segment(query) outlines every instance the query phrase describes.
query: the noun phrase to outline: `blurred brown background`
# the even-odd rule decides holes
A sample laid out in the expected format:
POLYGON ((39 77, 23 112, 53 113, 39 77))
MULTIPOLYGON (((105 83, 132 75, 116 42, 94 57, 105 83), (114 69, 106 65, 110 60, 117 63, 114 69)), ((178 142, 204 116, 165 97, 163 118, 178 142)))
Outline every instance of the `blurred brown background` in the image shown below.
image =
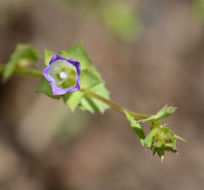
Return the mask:
MULTIPOLYGON (((97 15, 100 6, 96 7, 99 0, 76 1, 56 0, 0 0, 0 63, 6 62, 18 43, 32 43, 43 53, 44 48, 57 52, 73 46, 83 40, 94 65, 101 72, 113 99, 122 105, 138 112, 153 114, 166 104, 178 107, 176 113, 168 119, 168 125, 179 135, 186 139, 186 143, 178 142, 179 155, 167 153, 163 164, 157 156, 151 159, 151 153, 143 149, 139 143, 138 139, 124 117, 113 110, 108 111, 103 115, 78 111, 72 114, 62 101, 57 101, 35 93, 40 81, 37 79, 14 77, 7 83, 0 86, 0 190, 133 190, 137 189, 146 190, 168 190, 172 189, 183 190, 200 190, 204 189, 204 89, 204 25, 194 16, 193 6, 194 0, 126 0, 122 1, 139 12, 141 27, 141 34, 131 41, 127 42, 115 36, 97 15)), ((43 61, 37 67, 44 68, 43 61)))

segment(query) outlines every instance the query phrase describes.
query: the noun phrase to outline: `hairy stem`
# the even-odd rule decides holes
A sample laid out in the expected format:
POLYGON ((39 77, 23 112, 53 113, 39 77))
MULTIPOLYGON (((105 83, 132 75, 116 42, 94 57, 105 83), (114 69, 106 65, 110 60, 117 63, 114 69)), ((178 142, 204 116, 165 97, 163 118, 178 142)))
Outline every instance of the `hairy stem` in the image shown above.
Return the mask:
MULTIPOLYGON (((83 89, 84 93, 90 96, 103 102, 108 105, 113 109, 123 114, 125 114, 125 110, 133 117, 136 119, 145 119, 149 117, 149 116, 145 114, 137 113, 131 111, 121 106, 116 103, 101 96, 89 90, 83 89)), ((37 78, 43 78, 43 76, 42 71, 32 69, 24 68, 16 68, 14 72, 14 75, 21 76, 25 76, 37 78)), ((5 67, 4 65, 0 65, 0 75, 2 75, 5 69, 5 67)))

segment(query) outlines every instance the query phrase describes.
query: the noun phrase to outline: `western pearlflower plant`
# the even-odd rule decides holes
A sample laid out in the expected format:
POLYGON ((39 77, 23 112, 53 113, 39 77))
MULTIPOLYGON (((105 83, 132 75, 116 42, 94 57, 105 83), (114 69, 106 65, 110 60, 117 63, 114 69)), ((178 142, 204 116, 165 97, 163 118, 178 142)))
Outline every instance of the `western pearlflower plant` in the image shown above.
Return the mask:
POLYGON ((67 59, 62 57, 57 54, 55 54, 52 58, 50 62, 49 61, 49 66, 44 70, 43 74, 46 79, 50 82, 52 88, 53 94, 54 95, 63 95, 67 93, 70 93, 81 90, 80 89, 80 77, 81 69, 80 62, 77 61, 72 59, 67 59))
POLYGON ((93 66, 84 47, 83 43, 81 43, 58 54, 47 50, 45 50, 44 56, 44 60, 46 67, 44 71, 35 70, 30 68, 31 63, 38 61, 40 56, 37 50, 33 46, 24 44, 18 45, 15 51, 6 65, 0 65, 0 76, 2 73, 2 81, 5 82, 13 75, 27 76, 32 77, 41 78, 41 83, 36 93, 43 93, 52 98, 59 99, 63 99, 64 103, 69 107, 73 113, 77 107, 78 108, 85 111, 86 110, 93 113, 97 111, 101 113, 111 108, 125 115, 128 121, 140 140, 141 145, 152 151, 153 155, 157 154, 163 160, 165 152, 169 151, 173 153, 177 152, 176 144, 177 140, 185 140, 179 136, 162 124, 163 120, 164 120, 175 112, 176 108, 171 106, 170 107, 166 106, 157 113, 153 115, 142 114, 133 112, 117 104, 110 99, 109 92, 105 86, 105 83, 97 70, 93 66), (149 132, 146 135, 143 129, 143 123, 150 122, 149 132))

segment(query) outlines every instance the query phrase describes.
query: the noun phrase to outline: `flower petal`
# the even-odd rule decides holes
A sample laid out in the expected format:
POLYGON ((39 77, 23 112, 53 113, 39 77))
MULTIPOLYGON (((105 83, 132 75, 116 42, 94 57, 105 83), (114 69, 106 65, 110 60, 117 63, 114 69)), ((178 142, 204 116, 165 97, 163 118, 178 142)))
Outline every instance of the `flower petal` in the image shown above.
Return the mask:
POLYGON ((68 93, 66 92, 70 93, 81 90, 80 89, 81 80, 80 82, 81 67, 80 62, 72 59, 67 59, 58 55, 59 54, 55 54, 52 58, 49 63, 49 66, 44 70, 43 74, 45 78, 49 81, 52 87, 53 95, 62 95, 68 93), (58 60, 63 60, 63 63, 65 60, 65 62, 74 66, 76 70, 77 77, 76 81, 76 85, 70 89, 59 88, 56 84, 55 78, 48 72, 51 70, 52 70, 52 66, 56 61, 60 61, 58 60))

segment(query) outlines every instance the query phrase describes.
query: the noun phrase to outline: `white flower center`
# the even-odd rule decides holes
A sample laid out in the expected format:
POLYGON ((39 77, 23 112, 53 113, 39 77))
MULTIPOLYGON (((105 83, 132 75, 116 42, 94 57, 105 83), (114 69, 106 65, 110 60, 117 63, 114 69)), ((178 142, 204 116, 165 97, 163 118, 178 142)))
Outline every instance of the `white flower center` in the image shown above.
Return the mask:
POLYGON ((65 72, 61 72, 60 74, 60 78, 63 79, 67 79, 68 78, 68 74, 65 72))

